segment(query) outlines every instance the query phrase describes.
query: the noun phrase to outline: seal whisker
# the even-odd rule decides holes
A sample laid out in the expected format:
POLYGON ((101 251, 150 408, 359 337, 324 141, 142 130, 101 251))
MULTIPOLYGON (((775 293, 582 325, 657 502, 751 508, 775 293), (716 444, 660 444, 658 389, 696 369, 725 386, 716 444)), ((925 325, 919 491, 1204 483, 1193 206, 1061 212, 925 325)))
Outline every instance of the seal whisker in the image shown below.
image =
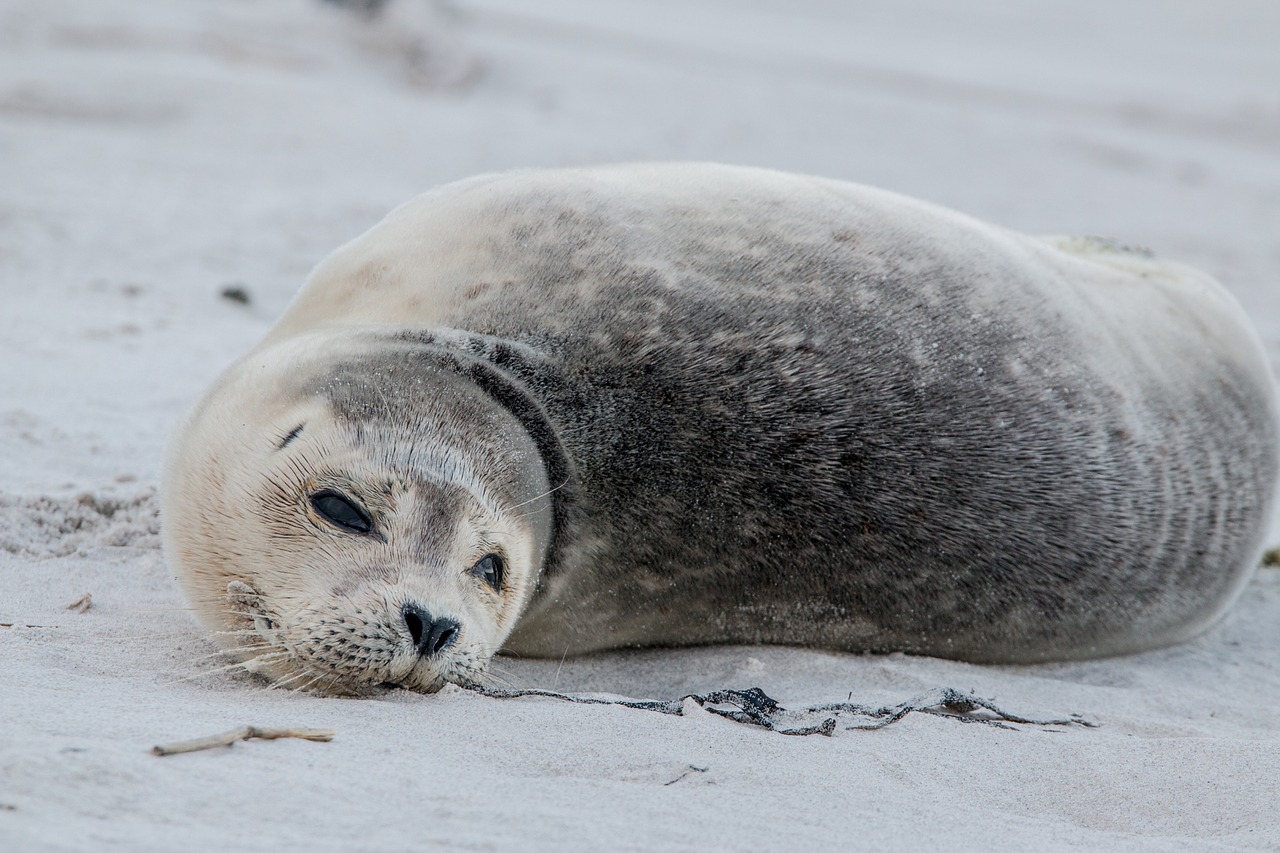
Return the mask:
MULTIPOLYGON (((562 483, 545 491, 540 494, 509 507, 507 511, 512 511, 549 496, 568 485, 569 480, 565 479, 562 483)), ((516 518, 523 519, 525 516, 519 514, 516 518)))
POLYGON ((213 676, 237 669, 248 672, 252 671, 245 668, 249 661, 236 661, 211 669, 205 670, 166 682, 164 684, 175 684, 193 680, 200 678, 213 676))
POLYGON ((317 674, 305 669, 296 673, 276 679, 272 680, 267 689, 276 690, 290 690, 297 689, 295 685, 291 686, 291 682, 297 682, 303 679, 309 679, 305 682, 309 684, 320 678, 322 674, 317 674))
POLYGON ((493 658, 490 657, 485 660, 477 663, 478 668, 488 671, 494 671, 509 676, 515 676, 516 674, 513 670, 494 662, 493 658))
POLYGON ((247 646, 237 646, 228 648, 224 648, 202 655, 196 657, 190 660, 191 663, 199 663, 214 658, 259 651, 264 651, 278 647, 266 643, 247 646))
POLYGON ((497 673, 491 669, 487 668, 473 673, 475 683, 488 687, 495 685, 509 689, 518 689, 528 685, 522 680, 516 679, 505 674, 497 673))
POLYGON ((564 651, 562 654, 553 679, 552 689, 554 690, 558 683, 559 677, 569 650, 568 646, 566 646, 564 651))
POLYGON ((300 693, 311 692, 316 686, 320 682, 325 678, 325 674, 314 673, 308 680, 297 685, 286 688, 300 693))

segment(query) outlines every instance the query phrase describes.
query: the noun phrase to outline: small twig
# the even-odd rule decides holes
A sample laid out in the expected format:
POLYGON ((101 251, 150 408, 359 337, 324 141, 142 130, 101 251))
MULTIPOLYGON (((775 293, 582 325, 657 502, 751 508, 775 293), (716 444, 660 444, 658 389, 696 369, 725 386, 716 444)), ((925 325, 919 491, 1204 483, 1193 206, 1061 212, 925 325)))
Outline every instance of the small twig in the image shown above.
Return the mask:
POLYGON ((67 605, 65 609, 83 613, 87 612, 92 606, 92 594, 87 592, 79 598, 67 605))
POLYGON ((152 747, 152 753, 159 756, 171 755, 229 746, 238 741, 252 739, 269 739, 296 738, 319 742, 329 742, 335 737, 335 731, 328 729, 277 729, 245 726, 216 735, 152 747))
POLYGON ((52 628, 58 626, 38 625, 16 622, 0 622, 0 628, 10 628, 14 627, 25 628, 52 628))

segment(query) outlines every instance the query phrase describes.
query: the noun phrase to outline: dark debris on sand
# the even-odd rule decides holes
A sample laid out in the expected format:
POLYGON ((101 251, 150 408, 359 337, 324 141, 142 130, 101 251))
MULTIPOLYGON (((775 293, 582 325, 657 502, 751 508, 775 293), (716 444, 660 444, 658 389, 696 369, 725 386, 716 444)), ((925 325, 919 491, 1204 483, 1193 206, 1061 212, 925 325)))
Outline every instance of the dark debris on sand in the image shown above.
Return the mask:
POLYGON ((921 697, 892 706, 872 707, 850 701, 817 705, 798 710, 788 710, 759 688, 717 690, 703 694, 689 694, 677 700, 634 700, 581 696, 538 689, 513 690, 470 687, 473 692, 493 698, 545 697, 578 704, 615 705, 673 715, 683 715, 685 702, 690 700, 709 712, 741 724, 757 726, 780 734, 799 736, 818 734, 831 736, 844 717, 863 718, 845 726, 845 730, 876 730, 895 724, 913 712, 943 717, 966 723, 977 723, 1009 729, 1016 726, 1079 726, 1092 728, 1097 725, 1073 714, 1064 719, 1039 720, 1008 713, 989 700, 948 688, 936 689, 921 697))

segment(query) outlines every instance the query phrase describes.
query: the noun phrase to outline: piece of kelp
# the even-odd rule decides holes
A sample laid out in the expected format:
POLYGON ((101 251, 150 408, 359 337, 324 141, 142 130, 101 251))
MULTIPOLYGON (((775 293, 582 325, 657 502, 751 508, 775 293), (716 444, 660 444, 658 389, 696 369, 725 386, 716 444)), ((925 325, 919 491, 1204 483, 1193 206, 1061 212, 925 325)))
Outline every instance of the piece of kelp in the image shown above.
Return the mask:
POLYGON ((473 686, 466 689, 491 698, 506 699, 526 697, 543 697, 579 704, 614 705, 672 715, 683 715, 685 702, 691 700, 706 711, 742 724, 757 726, 781 734, 799 736, 818 734, 831 735, 845 716, 861 717, 861 721, 845 726, 845 730, 875 730, 894 724, 912 713, 928 714, 967 723, 977 723, 1010 729, 1016 726, 1072 726, 1097 727, 1075 713, 1063 719, 1040 720, 1009 713, 990 700, 949 688, 936 689, 920 697, 892 706, 875 707, 849 701, 821 704, 795 710, 786 709, 759 688, 717 690, 702 694, 689 694, 674 700, 643 700, 582 696, 540 689, 501 689, 473 686))

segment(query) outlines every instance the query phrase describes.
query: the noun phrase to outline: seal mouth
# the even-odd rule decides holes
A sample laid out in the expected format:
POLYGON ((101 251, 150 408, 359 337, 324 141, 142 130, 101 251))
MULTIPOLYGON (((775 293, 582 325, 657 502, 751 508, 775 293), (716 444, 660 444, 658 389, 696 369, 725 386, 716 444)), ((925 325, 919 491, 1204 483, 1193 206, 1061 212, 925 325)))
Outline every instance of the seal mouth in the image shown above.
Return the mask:
POLYGON ((226 646, 225 653, 240 659, 232 666, 269 680, 269 688, 339 696, 371 696, 398 689, 434 694, 446 684, 476 685, 485 665, 474 649, 453 647, 460 628, 454 620, 438 619, 428 623, 423 612, 415 613, 408 626, 414 648, 406 648, 406 639, 379 613, 319 606, 303 608, 293 620, 273 611, 264 595, 242 580, 228 582, 225 600, 233 622, 228 628, 214 634, 226 646), (429 645, 434 654, 425 657, 420 649, 429 645))

